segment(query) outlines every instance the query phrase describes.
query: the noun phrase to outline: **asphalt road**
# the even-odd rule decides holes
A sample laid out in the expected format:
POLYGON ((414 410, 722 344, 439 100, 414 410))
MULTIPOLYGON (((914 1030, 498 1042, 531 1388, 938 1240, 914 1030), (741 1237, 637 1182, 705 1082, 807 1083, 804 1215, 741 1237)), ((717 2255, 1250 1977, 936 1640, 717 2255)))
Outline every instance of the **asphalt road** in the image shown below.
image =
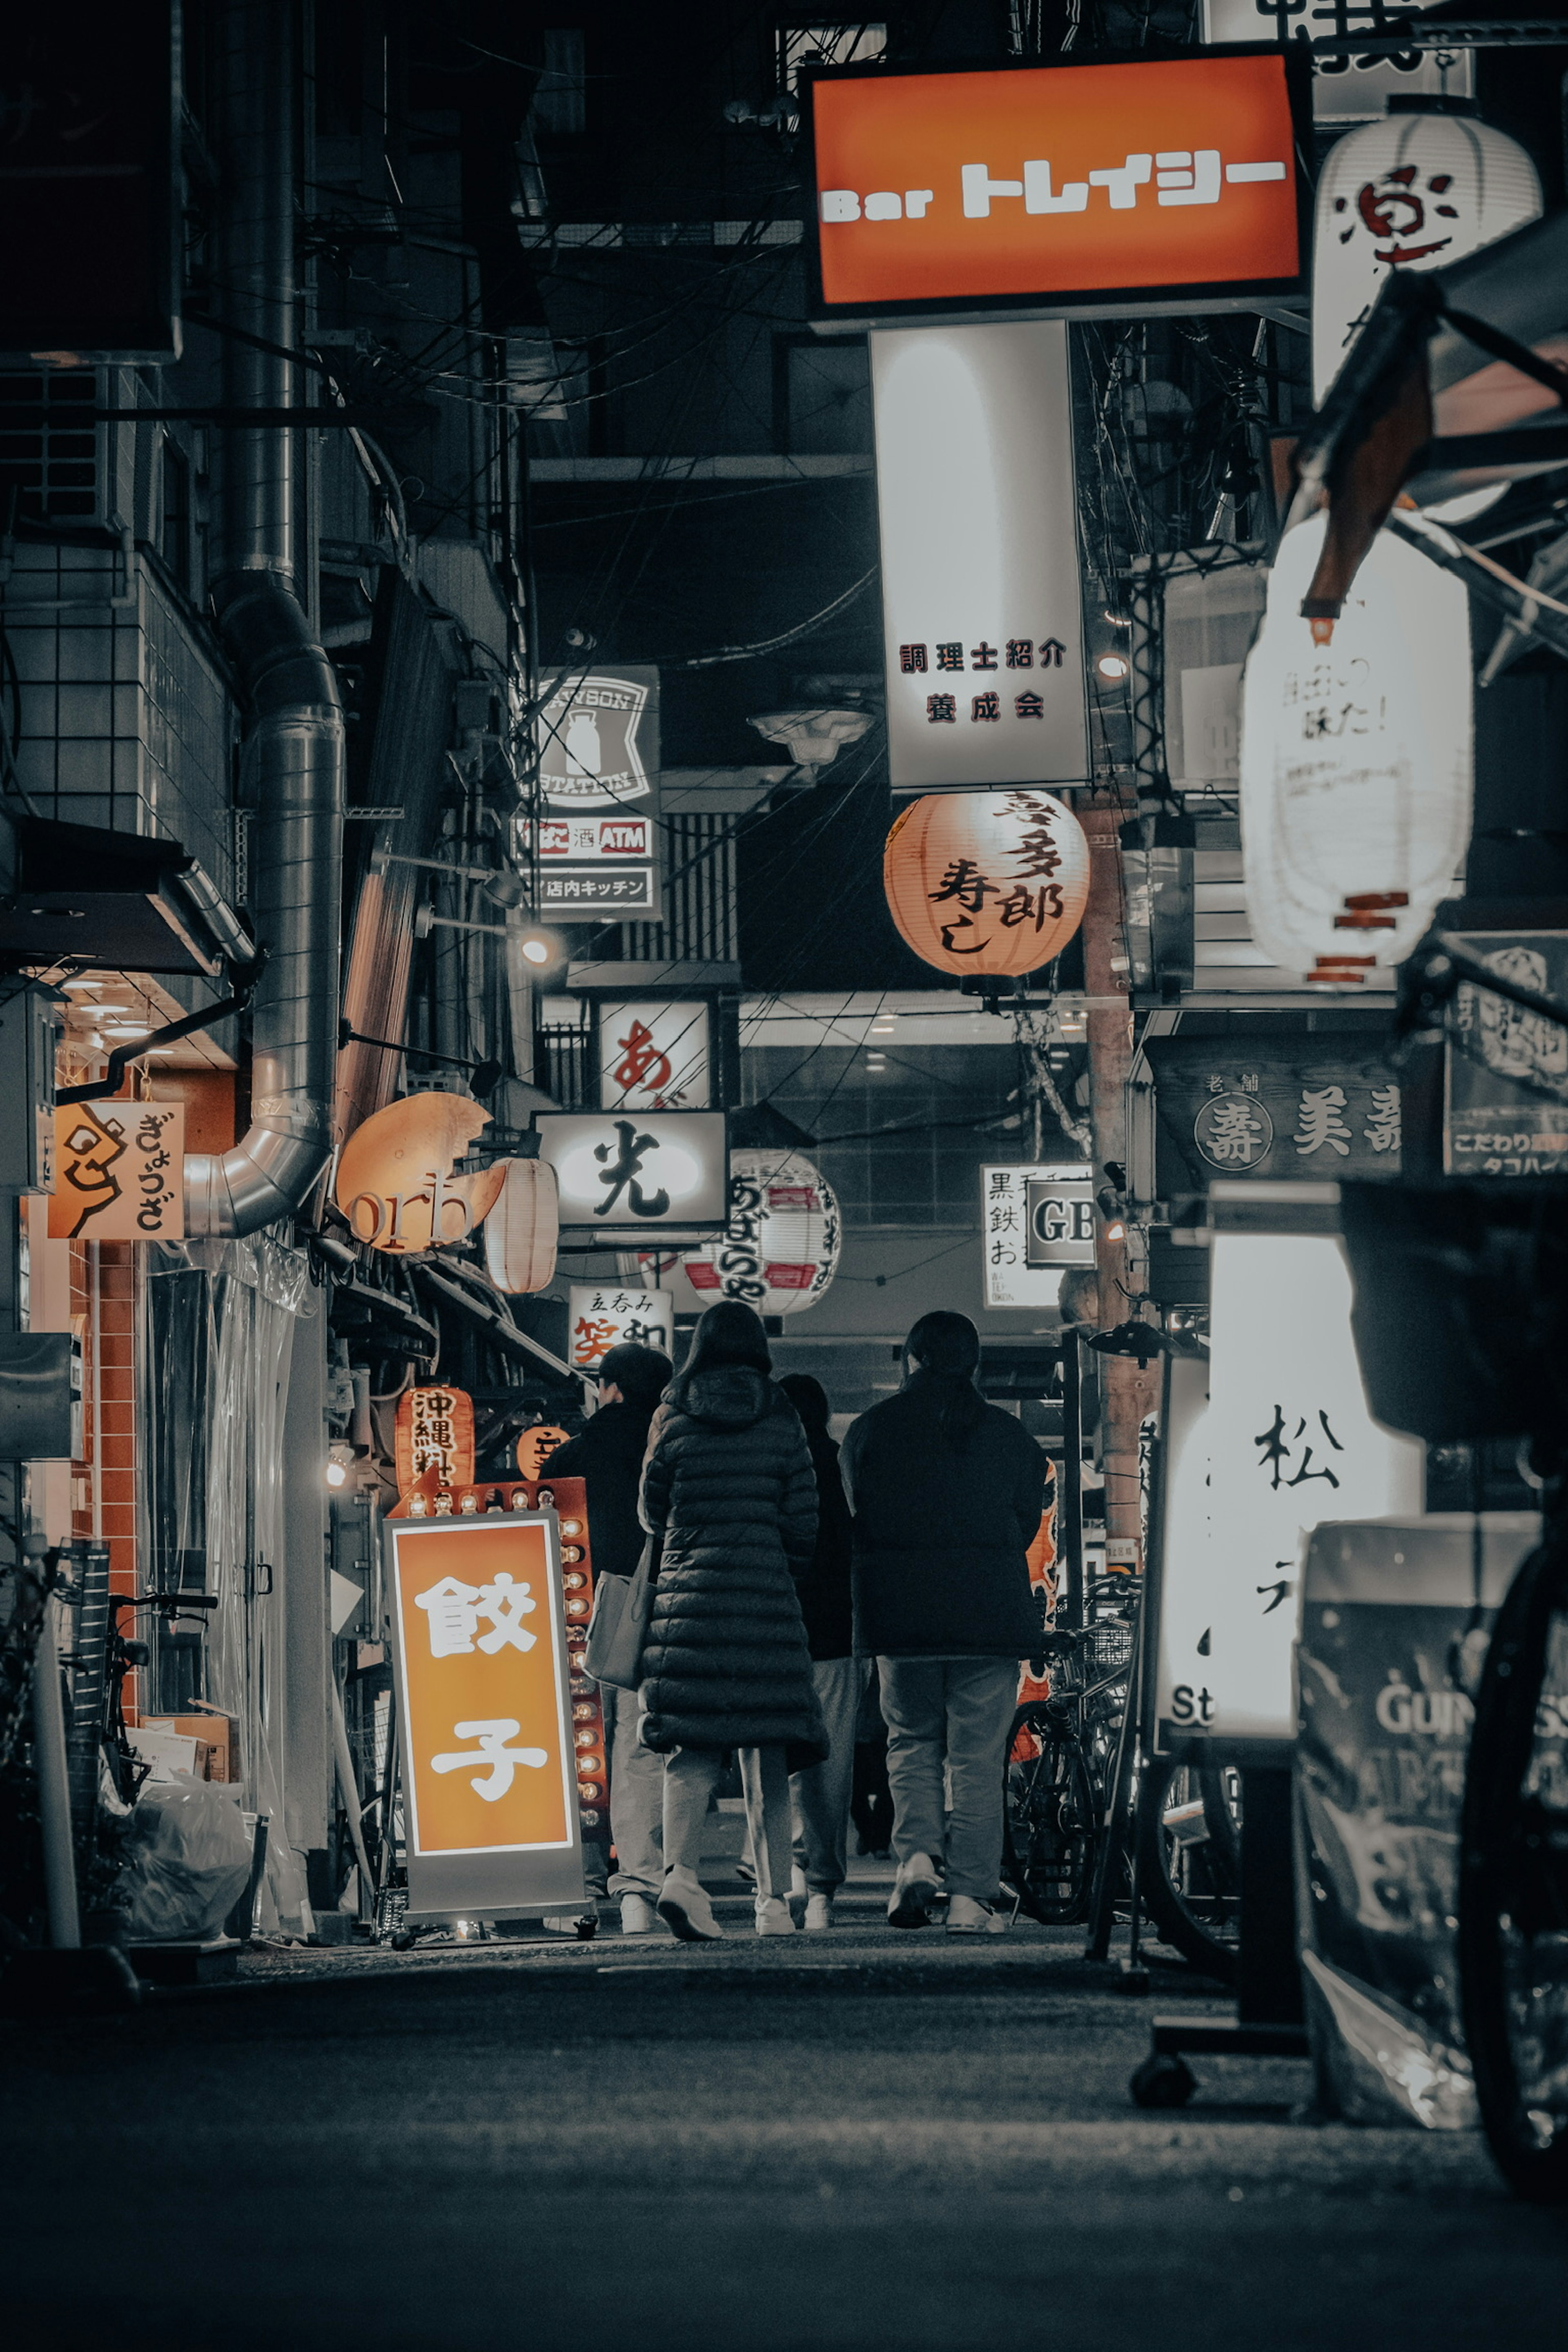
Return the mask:
MULTIPOLYGON (((1568 2221, 1513 2204, 1471 2136, 1358 2130, 1305 2118, 1308 2069, 1289 2062, 1199 2061, 1200 2095, 1180 2115, 1141 2114, 1126 2093, 1151 2013, 1082 1965, 1082 1932, 1019 1927, 981 1946, 879 1927, 869 1887, 856 1925, 824 1937, 734 1941, 704 1949, 625 1940, 261 1957, 236 1987, 160 1996, 123 2020, 0 2026, 0 2336, 8 2347, 374 2347, 571 2352, 953 2352, 1009 2342, 1062 2352, 1346 2352, 1346 2347, 1495 2347, 1563 2343, 1568 2305, 1568 2221)), ((1172 1979, 1152 2006, 1194 2005, 1172 1979)))

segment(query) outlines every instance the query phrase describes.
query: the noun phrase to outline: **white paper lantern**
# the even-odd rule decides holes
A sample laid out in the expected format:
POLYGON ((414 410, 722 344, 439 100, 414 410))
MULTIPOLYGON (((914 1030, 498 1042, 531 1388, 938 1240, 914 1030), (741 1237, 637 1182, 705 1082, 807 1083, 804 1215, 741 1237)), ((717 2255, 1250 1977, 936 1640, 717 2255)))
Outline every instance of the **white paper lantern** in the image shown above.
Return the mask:
POLYGON ((1530 155, 1512 138, 1485 123, 1458 114, 1401 112, 1352 131, 1332 146, 1320 179, 1315 211, 1312 314, 1314 400, 1320 406, 1387 278, 1394 270, 1444 268, 1541 215, 1541 184, 1530 155))
POLYGON ((505 1164, 505 1181, 484 1226, 487 1268, 496 1287, 511 1294, 536 1293, 545 1288, 553 1277, 559 1233, 557 1177, 552 1164, 542 1159, 510 1159, 505 1164))
POLYGON ((803 1153, 745 1148, 731 1152, 730 1161, 730 1220, 726 1234, 683 1256, 684 1272, 704 1306, 724 1299, 738 1299, 763 1315, 789 1315, 816 1304, 832 1282, 840 1251, 841 1222, 836 1196, 816 1168, 803 1153))
POLYGON ((1356 986, 1369 969, 1403 962, 1429 927, 1438 902, 1450 894, 1470 835, 1473 752, 1472 688, 1468 604, 1462 584, 1388 530, 1374 540, 1325 646, 1299 611, 1321 549, 1327 517, 1317 516, 1287 533, 1269 580, 1267 611, 1243 680, 1240 801, 1247 907, 1253 937, 1276 964, 1326 985, 1356 986))

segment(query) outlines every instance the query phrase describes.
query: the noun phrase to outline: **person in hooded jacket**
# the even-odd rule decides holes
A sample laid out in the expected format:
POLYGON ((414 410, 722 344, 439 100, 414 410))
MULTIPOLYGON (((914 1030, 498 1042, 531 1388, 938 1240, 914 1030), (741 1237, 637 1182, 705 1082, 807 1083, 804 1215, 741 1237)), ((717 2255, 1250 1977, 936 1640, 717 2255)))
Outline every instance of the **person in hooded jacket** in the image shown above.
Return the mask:
POLYGON ((788 1769, 822 1759, 828 1750, 796 1585, 812 1560, 817 1525, 816 1481, 805 1433, 794 1409, 773 1383, 762 1320, 740 1301, 723 1301, 706 1310, 696 1327, 690 1353, 655 1415, 641 1481, 641 1524, 660 1541, 659 1565, 643 1663, 643 1742, 666 1755, 663 1802, 664 1887, 658 1910, 679 1937, 695 1942, 721 1935, 699 1875, 704 1821, 728 1752, 738 1750, 757 1874, 756 1927, 763 1934, 795 1931, 788 1906, 792 1832, 788 1769))
POLYGON ((804 1927, 814 1933, 832 1927, 834 1901, 847 1875, 847 1826, 854 1773, 857 1720, 869 1670, 868 1660, 854 1657, 850 1570, 851 1549, 850 1514, 839 1471, 839 1450, 829 1433, 830 1402, 821 1384, 810 1375, 796 1373, 783 1377, 777 1386, 794 1405, 805 1428, 816 1479, 819 1514, 816 1545, 810 1567, 797 1587, 829 1746, 828 1758, 791 1776, 795 1814, 794 1893, 806 1895, 804 1927))
POLYGON ((1004 1839, 1003 1753, 1016 1702, 1019 1663, 1039 1645, 1026 1555, 1043 1516, 1046 1457, 1016 1418, 984 1401, 975 1384, 981 1348, 977 1328, 963 1315, 940 1310, 921 1318, 908 1334, 904 1387, 858 1417, 847 1434, 840 1459, 853 1513, 853 1585, 857 1651, 875 1657, 889 1738, 888 1768, 894 1802, 893 1850, 898 1867, 888 1918, 900 1928, 926 1926, 945 1847, 949 1932, 994 1932, 1006 1925, 996 1906, 1004 1839), (951 1786, 951 1820, 944 1822, 944 1777, 951 1786))
MULTIPOLYGON (((591 1556, 595 1580, 609 1575, 630 1579, 638 1564, 646 1538, 637 1515, 640 1477, 653 1413, 674 1370, 668 1357, 656 1349, 628 1342, 609 1349, 599 1365, 599 1404, 584 1429, 549 1456, 552 1477, 581 1477, 585 1481, 591 1556)), ((654 1912, 662 1888, 662 1759, 641 1741, 639 1695, 605 1683, 599 1686, 610 1765, 610 1830, 617 1867, 607 1882, 607 1893, 619 1900, 623 1933, 647 1933, 655 1928, 654 1912)))

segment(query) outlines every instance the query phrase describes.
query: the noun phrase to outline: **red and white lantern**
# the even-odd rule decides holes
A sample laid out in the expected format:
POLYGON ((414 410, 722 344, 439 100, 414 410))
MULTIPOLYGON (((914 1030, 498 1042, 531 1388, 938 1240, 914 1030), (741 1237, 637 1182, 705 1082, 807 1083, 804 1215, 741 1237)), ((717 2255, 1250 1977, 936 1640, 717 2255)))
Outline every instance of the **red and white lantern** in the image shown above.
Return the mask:
POLYGON ((840 1256, 841 1220, 836 1197, 816 1166, 801 1153, 761 1149, 732 1150, 730 1160, 730 1219, 726 1234, 683 1256, 683 1271, 703 1306, 737 1298, 763 1315, 792 1315, 816 1304, 830 1286, 840 1256))

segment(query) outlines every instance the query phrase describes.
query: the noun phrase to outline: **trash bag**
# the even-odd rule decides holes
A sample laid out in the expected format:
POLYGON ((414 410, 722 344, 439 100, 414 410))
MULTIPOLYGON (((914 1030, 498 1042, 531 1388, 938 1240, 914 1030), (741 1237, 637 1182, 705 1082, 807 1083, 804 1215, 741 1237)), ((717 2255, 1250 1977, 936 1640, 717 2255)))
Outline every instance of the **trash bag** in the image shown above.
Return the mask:
POLYGON ((251 1865, 251 1843, 239 1806, 227 1786, 180 1777, 147 1784, 132 1810, 129 1824, 129 1854, 116 1899, 130 1908, 126 1932, 131 1941, 200 1941, 217 1934, 226 1916, 247 1886, 251 1865))

